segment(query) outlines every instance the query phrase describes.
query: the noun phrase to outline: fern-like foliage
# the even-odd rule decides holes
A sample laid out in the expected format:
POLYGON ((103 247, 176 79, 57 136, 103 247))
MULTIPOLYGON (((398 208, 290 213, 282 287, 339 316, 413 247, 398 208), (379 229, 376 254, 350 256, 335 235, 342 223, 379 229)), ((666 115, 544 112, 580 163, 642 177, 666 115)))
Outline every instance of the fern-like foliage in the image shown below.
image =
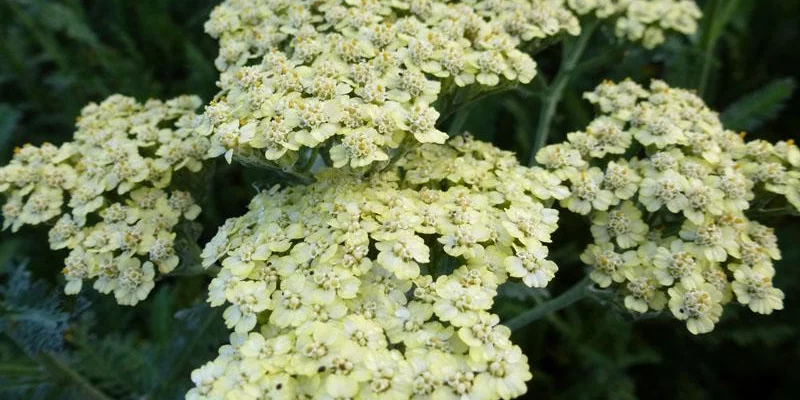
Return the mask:
POLYGON ((727 128, 737 130, 752 131, 756 130, 763 124, 777 117, 780 112, 792 96, 797 84, 793 78, 784 78, 774 80, 755 91, 744 96, 728 107, 721 115, 721 119, 727 128))
POLYGON ((8 336, 28 354, 34 354, 42 352, 59 352, 63 347, 63 336, 67 326, 69 314, 62 310, 59 296, 48 288, 43 282, 32 282, 30 273, 25 267, 25 263, 18 263, 7 275, 7 283, 0 288, 0 309, 2 313, 0 320, 0 330, 8 336))
POLYGON ((76 300, 63 296, 63 291, 47 282, 35 280, 24 262, 10 262, 0 273, 0 399, 62 400, 81 399, 103 400, 120 399, 180 399, 190 386, 189 372, 213 356, 220 344, 227 339, 227 333, 218 311, 202 303, 180 310, 179 292, 167 287, 161 290, 141 309, 120 312, 117 320, 99 320, 94 310, 102 309, 105 299, 99 296, 91 301, 80 297, 76 300), (116 323, 139 327, 122 334, 115 328, 116 323))
POLYGON ((0 288, 0 331, 3 335, 0 348, 0 397, 12 399, 31 399, 78 398, 82 391, 74 385, 65 384, 69 379, 62 369, 64 362, 56 355, 63 352, 70 314, 63 309, 58 290, 54 291, 44 282, 32 280, 31 274, 26 268, 26 262, 7 262, 1 276, 3 284, 0 288))

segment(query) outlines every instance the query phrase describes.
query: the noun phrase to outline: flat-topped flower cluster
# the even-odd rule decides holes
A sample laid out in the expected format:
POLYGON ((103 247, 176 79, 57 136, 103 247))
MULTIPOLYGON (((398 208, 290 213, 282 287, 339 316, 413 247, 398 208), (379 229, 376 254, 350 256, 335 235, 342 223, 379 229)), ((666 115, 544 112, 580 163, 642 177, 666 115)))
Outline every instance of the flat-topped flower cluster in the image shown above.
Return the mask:
POLYGON ((733 298, 757 313, 767 314, 783 307, 783 293, 772 285, 773 261, 781 258, 773 230, 747 217, 776 196, 784 195, 790 204, 798 206, 796 194, 800 186, 800 151, 792 142, 780 142, 774 145, 762 140, 744 142, 743 135, 724 129, 717 114, 706 107, 701 99, 689 91, 671 88, 661 81, 653 81, 648 90, 627 79, 621 83, 605 82, 584 96, 598 107, 600 115, 583 131, 570 133, 566 142, 545 147, 537 155, 536 160, 568 183, 571 195, 560 202, 564 208, 591 217, 594 241, 581 256, 582 260, 593 267, 590 277, 601 287, 613 286, 623 295, 625 307, 638 313, 669 307, 675 317, 686 322, 691 333, 709 332, 721 316, 722 306, 733 298))
POLYGON ((591 13, 601 18, 616 18, 616 34, 651 47, 663 42, 666 29, 688 34, 695 32, 700 12, 692 1, 562 1, 448 1, 342 0, 315 1, 253 0, 228 0, 213 10, 205 30, 220 41, 220 51, 215 63, 221 74, 218 84, 221 90, 205 111, 209 124, 201 131, 212 138, 211 156, 225 155, 229 163, 233 157, 250 164, 299 169, 312 167, 321 149, 332 166, 362 170, 373 164, 383 165, 409 144, 444 142, 448 136, 435 127, 442 109, 450 109, 453 103, 465 102, 493 86, 530 82, 536 74, 536 64, 527 52, 561 34, 577 35, 581 30, 576 13, 591 13))
POLYGON ((78 293, 84 280, 95 280, 94 287, 105 294, 113 291, 120 304, 132 305, 145 298, 152 288, 156 270, 163 274, 172 271, 179 263, 173 245, 176 224, 184 220, 193 220, 200 212, 190 193, 173 185, 172 174, 184 168, 192 172, 200 171, 209 148, 209 140, 194 133, 201 119, 194 111, 201 105, 200 99, 193 96, 178 97, 165 102, 154 100, 141 104, 128 97, 113 95, 101 103, 88 105, 82 111, 73 140, 58 146, 46 143, 39 147, 28 145, 17 149, 10 164, 0 168, 0 190, 6 197, 2 210, 4 227, 16 231, 24 225, 50 224, 49 241, 51 249, 70 249, 63 270, 67 283, 65 291, 69 294, 78 293))
POLYGON ((574 35, 581 31, 576 17, 559 1, 474 1, 456 2, 421 0, 406 2, 391 0, 300 0, 228 0, 213 10, 205 30, 220 41, 220 52, 215 64, 222 73, 218 82, 221 91, 206 109, 209 126, 203 131, 213 139, 211 153, 255 164, 281 166, 312 165, 321 149, 333 166, 360 169, 377 163, 383 165, 407 144, 444 143, 448 136, 435 127, 443 106, 434 109, 435 103, 456 95, 456 89, 472 85, 479 86, 458 94, 465 100, 488 87, 515 82, 528 83, 536 74, 536 63, 521 49, 564 32, 574 35))
POLYGON ((579 35, 582 22, 599 19, 613 22, 616 36, 651 48, 665 41, 666 32, 694 33, 701 11, 689 0, 411 0, 227 0, 213 10, 205 30, 219 41, 219 92, 199 115, 200 99, 188 96, 142 104, 120 94, 84 108, 72 142, 19 148, 10 164, 0 169, 4 229, 50 223, 49 246, 70 251, 63 269, 68 294, 78 293, 85 279, 128 306, 144 299, 153 288, 156 271, 166 275, 181 263, 174 244, 182 222, 194 220, 200 211, 180 174, 200 172, 206 159, 224 155, 226 160, 302 173, 310 185, 275 187, 256 195, 244 216, 227 220, 201 254, 205 268, 219 263, 221 272, 210 282, 208 302, 225 307, 224 322, 234 331, 216 358, 194 371, 188 399, 322 398, 507 399, 524 394, 531 375, 527 359, 491 309, 499 286, 513 277, 536 289, 547 286, 559 268, 548 257, 547 245, 559 219, 553 203, 591 218, 593 242, 581 255, 598 287, 616 289, 625 306, 637 314, 667 308, 694 333, 709 332, 722 314, 722 305, 735 299, 759 314, 782 308, 783 293, 772 286, 773 262, 781 257, 773 230, 749 218, 778 202, 800 210, 800 150, 791 142, 744 141, 742 136, 724 129, 717 116, 695 95, 654 80, 648 89, 630 81, 603 83, 585 97, 601 111, 584 131, 570 133, 566 142, 543 148, 535 159, 545 168, 520 166, 513 154, 463 135, 451 139, 436 127, 441 116, 491 90, 532 81, 537 67, 530 54, 564 35, 579 35))
POLYGON ((688 35, 693 34, 697 29, 697 22, 703 14, 695 2, 690 0, 567 0, 567 4, 579 15, 593 15, 601 19, 609 19, 614 21, 615 35, 620 38, 635 42, 640 42, 644 48, 651 49, 663 43, 666 39, 666 32, 673 31, 688 35))
POLYGON ((557 179, 544 169, 519 166, 513 154, 469 138, 457 137, 445 145, 424 145, 408 152, 392 168, 360 178, 332 169, 320 173, 317 184, 265 191, 254 199, 247 214, 227 221, 203 252, 206 266, 221 260, 222 269, 210 286, 209 301, 216 306, 229 303, 223 315, 228 326, 234 329, 230 344, 220 349, 220 356, 192 373, 196 388, 189 392, 189 399, 221 398, 233 394, 243 399, 271 397, 374 398, 510 398, 526 392, 525 381, 531 378, 525 355, 509 341, 510 332, 490 310, 499 285, 512 276, 532 287, 545 287, 557 270, 545 246, 556 227, 558 213, 543 204, 568 195, 557 179))

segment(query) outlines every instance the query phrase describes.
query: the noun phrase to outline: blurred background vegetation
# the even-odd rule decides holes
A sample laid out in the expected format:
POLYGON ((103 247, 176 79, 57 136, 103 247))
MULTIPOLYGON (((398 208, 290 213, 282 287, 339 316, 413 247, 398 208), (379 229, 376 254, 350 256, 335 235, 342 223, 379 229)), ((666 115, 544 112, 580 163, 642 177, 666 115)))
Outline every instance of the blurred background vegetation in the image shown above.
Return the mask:
MULTIPOLYGON (((210 309, 203 301, 209 276, 166 277, 146 302, 135 308, 117 306, 113 299, 85 289, 79 297, 62 296, 60 271, 64 253, 47 251, 46 230, 29 229, 14 235, 0 232, 0 398, 18 399, 179 399, 190 386, 189 372, 214 356, 219 345, 227 341, 227 330, 221 325, 220 310, 210 309)), ((800 360, 800 231, 794 219, 768 221, 776 227, 784 256, 777 266, 776 286, 786 292, 785 309, 765 318, 730 306, 712 334, 692 337, 680 322, 662 316, 635 319, 599 292, 514 334, 529 357, 535 373, 528 396, 541 399, 642 399, 797 398, 800 388, 796 365, 800 360)), ((14 147, 25 143, 62 142, 70 139, 75 118, 85 104, 119 92, 142 100, 191 93, 208 100, 215 94, 215 43, 201 28, 216 1, 204 0, 0 0, 0 164, 8 161, 14 147)), ((605 26, 593 37, 560 102, 549 142, 560 141, 567 132, 582 128, 592 117, 592 109, 580 95, 604 79, 633 78, 641 82, 657 77, 677 86, 696 89, 732 129, 748 131, 750 136, 774 140, 795 138, 800 130, 800 96, 796 95, 796 80, 800 78, 800 0, 699 0, 705 15, 697 36, 671 39, 657 50, 647 51, 616 41, 605 26)), ((442 122, 442 129, 462 127, 526 158, 540 107, 540 86, 558 70, 561 48, 557 45, 537 55, 541 75, 531 85, 490 97, 442 122)), ((575 255, 589 241, 587 224, 564 213, 552 254, 562 269, 548 292, 505 287, 498 312, 506 318, 560 293, 583 276, 583 268, 575 255)), ((203 199, 205 231, 201 240, 208 239, 225 217, 239 215, 265 176, 220 163, 208 197, 203 199)))

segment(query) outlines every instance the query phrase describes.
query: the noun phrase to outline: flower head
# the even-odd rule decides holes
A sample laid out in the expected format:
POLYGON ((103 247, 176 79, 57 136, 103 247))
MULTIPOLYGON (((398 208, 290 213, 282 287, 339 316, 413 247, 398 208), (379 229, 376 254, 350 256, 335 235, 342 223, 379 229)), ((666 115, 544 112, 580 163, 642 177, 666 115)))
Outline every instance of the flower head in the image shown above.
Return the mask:
MULTIPOLYGON (((669 293, 669 305, 675 318, 687 321, 687 328, 694 334, 709 332, 720 317, 723 304, 735 299, 755 312, 765 314, 782 308, 783 292, 772 286, 773 261, 781 258, 772 229, 748 218, 751 203, 766 193, 785 197, 788 207, 797 208, 800 152, 793 142, 780 142, 774 145, 762 140, 744 141, 741 135, 725 130, 717 114, 708 108, 696 94, 685 90, 671 88, 662 81, 652 81, 648 89, 629 80, 617 83, 606 81, 583 97, 599 107, 599 115, 585 130, 568 134, 566 142, 544 147, 535 157, 556 178, 568 183, 569 195, 559 200, 562 207, 591 218, 593 242, 584 251, 580 259, 591 267, 590 277, 598 285, 616 290, 627 308, 638 313, 663 309, 669 293)), ((671 7, 685 16, 671 21, 689 30, 691 6, 671 1, 631 1, 624 17, 619 17, 617 28, 646 41, 653 24, 666 18, 660 13, 671 7)), ((576 10, 601 12, 600 2, 574 1, 569 4, 576 10)))
POLYGON ((98 104, 90 103, 82 111, 73 140, 58 147, 47 143, 39 147, 26 145, 17 152, 10 164, 0 169, 0 190, 9 197, 3 207, 4 227, 15 231, 25 225, 38 225, 56 220, 48 235, 51 249, 70 249, 63 271, 67 280, 66 293, 75 295, 82 286, 82 281, 96 279, 95 288, 105 293, 113 291, 120 304, 133 305, 144 299, 153 287, 155 272, 169 273, 181 262, 175 249, 176 231, 179 222, 197 219, 200 209, 189 192, 181 190, 182 183, 172 180, 172 174, 184 169, 194 173, 200 170, 210 144, 208 139, 196 133, 201 118, 193 112, 201 104, 197 97, 184 96, 166 101, 151 100, 142 104, 129 97, 114 95, 98 104))
MULTIPOLYGON (((259 332, 266 341, 284 342, 279 359, 265 368, 260 354, 243 345, 227 363, 225 375, 207 377, 231 385, 228 390, 250 390, 263 395, 265 389, 251 389, 251 381, 227 381, 225 376, 256 375, 271 381, 290 374, 295 383, 284 390, 289 397, 309 391, 324 398, 361 397, 366 398, 452 396, 507 398, 522 394, 531 376, 522 352, 509 341, 510 332, 491 311, 498 285, 511 277, 535 287, 544 287, 553 277, 558 267, 547 258, 546 242, 556 227, 557 213, 542 203, 566 189, 553 183, 553 193, 531 180, 554 181, 549 172, 519 166, 513 155, 467 137, 456 137, 446 145, 425 145, 412 150, 387 169, 359 177, 338 169, 323 170, 314 184, 268 190, 253 198, 248 213, 225 224, 204 251, 207 265, 220 260, 221 270, 208 289, 211 305, 227 304, 224 314, 227 325, 240 334, 259 332)), ((209 383, 197 380, 191 395, 208 391, 209 383)))
POLYGON ((208 134, 212 143, 208 154, 267 166, 288 167, 305 160, 314 149, 329 153, 333 166, 361 171, 401 154, 403 148, 424 143, 443 143, 448 135, 435 127, 443 106, 460 88, 472 85, 479 91, 492 86, 531 81, 536 74, 536 63, 520 48, 563 33, 576 36, 580 30, 577 17, 558 0, 535 3, 524 1, 472 1, 460 3, 441 1, 404 2, 384 0, 366 2, 344 1, 280 1, 228 0, 215 8, 205 26, 206 32, 218 40, 220 49, 215 64, 221 74, 219 81, 220 92, 206 108, 203 132, 208 134))

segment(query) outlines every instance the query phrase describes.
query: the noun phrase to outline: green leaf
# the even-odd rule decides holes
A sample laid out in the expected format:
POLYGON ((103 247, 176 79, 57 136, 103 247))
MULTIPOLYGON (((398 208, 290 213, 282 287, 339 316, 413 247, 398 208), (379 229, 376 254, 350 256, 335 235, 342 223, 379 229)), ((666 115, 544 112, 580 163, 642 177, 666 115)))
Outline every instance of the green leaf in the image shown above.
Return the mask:
POLYGON ((773 81, 759 89, 741 98, 726 109, 721 115, 721 119, 725 127, 729 129, 751 131, 757 129, 766 122, 776 117, 791 97, 796 87, 796 81, 792 78, 781 78, 773 81))
POLYGON ((99 45, 99 41, 96 35, 88 25, 81 14, 72 9, 67 5, 55 3, 48 3, 43 6, 41 13, 41 21, 49 28, 56 31, 63 31, 69 38, 90 46, 95 47, 99 45))

